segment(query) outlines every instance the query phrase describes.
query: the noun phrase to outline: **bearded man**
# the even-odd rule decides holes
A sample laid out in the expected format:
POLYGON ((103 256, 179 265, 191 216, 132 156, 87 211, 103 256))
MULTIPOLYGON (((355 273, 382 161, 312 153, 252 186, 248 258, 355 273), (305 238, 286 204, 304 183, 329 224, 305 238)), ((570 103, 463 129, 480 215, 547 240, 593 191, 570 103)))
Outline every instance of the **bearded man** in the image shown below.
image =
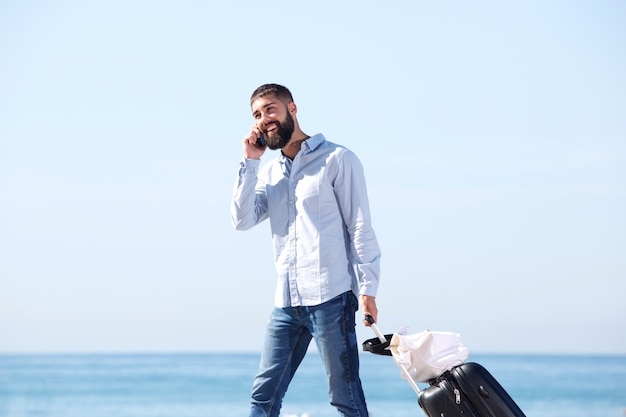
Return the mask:
POLYGON ((287 389, 313 338, 323 363, 328 382, 330 404, 338 410, 340 415, 352 417, 367 417, 368 413, 360 378, 355 314, 360 305, 363 314, 372 316, 376 322, 378 313, 375 298, 379 282, 381 253, 371 222, 367 192, 362 164, 353 152, 329 141, 321 134, 310 136, 301 131, 297 118, 297 107, 289 90, 278 84, 264 84, 254 91, 250 100, 254 123, 243 141, 243 156, 235 186, 231 209, 232 222, 236 230, 247 230, 265 220, 270 219, 277 280, 274 308, 269 319, 258 373, 253 383, 250 417, 278 417, 287 389), (267 149, 280 150, 280 155, 260 168, 260 159, 267 149))

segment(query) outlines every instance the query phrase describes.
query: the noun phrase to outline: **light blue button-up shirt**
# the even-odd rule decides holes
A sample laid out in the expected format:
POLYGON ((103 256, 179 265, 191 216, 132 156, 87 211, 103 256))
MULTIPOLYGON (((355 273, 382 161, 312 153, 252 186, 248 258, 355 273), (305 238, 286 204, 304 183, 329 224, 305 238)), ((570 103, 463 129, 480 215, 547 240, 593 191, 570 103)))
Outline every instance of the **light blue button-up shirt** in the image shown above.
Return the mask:
POLYGON ((349 150, 326 140, 321 133, 306 140, 293 161, 282 155, 265 165, 259 172, 260 160, 242 159, 231 206, 232 223, 237 230, 246 230, 269 218, 272 231, 275 267, 278 273, 275 301, 277 307, 319 305, 348 290, 375 297, 379 281, 381 252, 370 219, 370 212, 363 168, 355 154, 349 150))

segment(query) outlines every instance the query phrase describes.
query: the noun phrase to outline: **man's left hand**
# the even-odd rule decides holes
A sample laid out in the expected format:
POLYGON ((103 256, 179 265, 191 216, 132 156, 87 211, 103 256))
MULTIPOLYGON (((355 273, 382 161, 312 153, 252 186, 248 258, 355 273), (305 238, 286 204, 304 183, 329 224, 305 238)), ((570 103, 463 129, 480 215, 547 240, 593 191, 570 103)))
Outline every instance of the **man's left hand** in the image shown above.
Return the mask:
MULTIPOLYGON (((360 308, 364 315, 364 316, 371 315, 376 323, 377 319, 378 312, 376 304, 375 297, 371 296, 364 295, 360 295, 359 300, 360 308)), ((370 323, 364 319, 363 321, 365 325, 369 327, 370 323)))

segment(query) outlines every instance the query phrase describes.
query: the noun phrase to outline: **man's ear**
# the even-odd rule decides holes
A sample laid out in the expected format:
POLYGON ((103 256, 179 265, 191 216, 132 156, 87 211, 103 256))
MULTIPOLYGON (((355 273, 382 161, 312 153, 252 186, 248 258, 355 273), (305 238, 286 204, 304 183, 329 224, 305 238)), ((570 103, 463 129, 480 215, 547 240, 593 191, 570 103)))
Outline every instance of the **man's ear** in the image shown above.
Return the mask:
POLYGON ((297 107, 295 103, 294 102, 290 102, 288 105, 288 109, 289 113, 293 116, 297 113, 297 107))

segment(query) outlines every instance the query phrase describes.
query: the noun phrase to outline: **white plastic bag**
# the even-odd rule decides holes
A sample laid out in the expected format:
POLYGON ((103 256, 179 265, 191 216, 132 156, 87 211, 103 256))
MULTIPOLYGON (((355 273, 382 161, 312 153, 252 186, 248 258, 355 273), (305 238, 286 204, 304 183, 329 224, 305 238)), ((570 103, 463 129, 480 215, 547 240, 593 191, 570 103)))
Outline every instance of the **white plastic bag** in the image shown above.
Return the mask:
POLYGON ((454 367, 463 363, 469 355, 468 349, 461 340, 461 336, 457 333, 426 330, 416 334, 404 335, 394 333, 389 347, 397 363, 405 368, 413 379, 417 382, 424 382, 437 377, 454 367))

